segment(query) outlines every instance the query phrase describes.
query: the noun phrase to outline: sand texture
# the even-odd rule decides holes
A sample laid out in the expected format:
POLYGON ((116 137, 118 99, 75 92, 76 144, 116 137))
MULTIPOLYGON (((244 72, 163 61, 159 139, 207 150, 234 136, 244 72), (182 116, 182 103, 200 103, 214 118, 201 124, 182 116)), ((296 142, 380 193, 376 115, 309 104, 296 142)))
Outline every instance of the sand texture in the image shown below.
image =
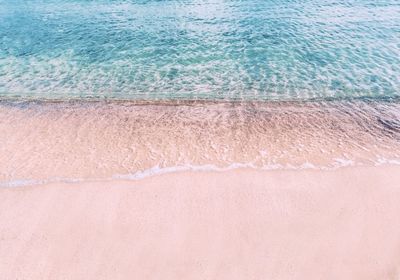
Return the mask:
POLYGON ((0 280, 27 279, 164 279, 363 279, 400 279, 400 166, 342 168, 335 171, 259 171, 243 169, 224 172, 186 172, 166 174, 136 181, 111 181, 70 184, 64 183, 36 186, 0 189, 0 280))

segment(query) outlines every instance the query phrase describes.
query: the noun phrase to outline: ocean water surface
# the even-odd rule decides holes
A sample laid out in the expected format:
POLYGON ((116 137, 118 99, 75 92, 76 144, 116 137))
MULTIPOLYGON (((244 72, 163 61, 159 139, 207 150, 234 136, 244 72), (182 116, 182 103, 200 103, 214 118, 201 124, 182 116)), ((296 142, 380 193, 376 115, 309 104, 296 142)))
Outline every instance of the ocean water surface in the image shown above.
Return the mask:
POLYGON ((0 97, 40 98, 53 99, 87 98, 144 99, 201 99, 302 100, 332 98, 398 96, 400 91, 400 2, 396 0, 301 0, 162 0, 100 0, 96 1, 76 0, 0 0, 0 97))
POLYGON ((0 186, 28 184, 52 181, 133 178, 179 170, 223 170, 239 167, 267 169, 334 169, 342 166, 400 164, 400 2, 396 0, 230 0, 96 0, 0 0, 0 186))

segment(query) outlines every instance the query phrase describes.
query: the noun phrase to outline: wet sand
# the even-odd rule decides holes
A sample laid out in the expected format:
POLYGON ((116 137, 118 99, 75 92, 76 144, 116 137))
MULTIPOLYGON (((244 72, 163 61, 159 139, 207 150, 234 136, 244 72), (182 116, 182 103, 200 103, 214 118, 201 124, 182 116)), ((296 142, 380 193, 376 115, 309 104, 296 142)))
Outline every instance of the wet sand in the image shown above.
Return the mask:
POLYGON ((8 182, 17 183, 22 180, 51 181, 59 179, 103 179, 114 178, 119 175, 132 175, 155 168, 185 168, 208 166, 223 168, 237 165, 267 169, 326 168, 362 164, 372 165, 386 163, 400 159, 400 100, 344 100, 321 102, 226 102, 153 101, 148 103, 135 101, 102 101, 52 101, 0 102, 0 186, 8 182))
POLYGON ((241 279, 400 279, 400 166, 342 168, 334 171, 298 170, 261 171, 242 169, 223 172, 185 172, 166 174, 135 181, 105 181, 70 184, 66 183, 0 189, 0 278, 5 280, 22 279, 241 279))

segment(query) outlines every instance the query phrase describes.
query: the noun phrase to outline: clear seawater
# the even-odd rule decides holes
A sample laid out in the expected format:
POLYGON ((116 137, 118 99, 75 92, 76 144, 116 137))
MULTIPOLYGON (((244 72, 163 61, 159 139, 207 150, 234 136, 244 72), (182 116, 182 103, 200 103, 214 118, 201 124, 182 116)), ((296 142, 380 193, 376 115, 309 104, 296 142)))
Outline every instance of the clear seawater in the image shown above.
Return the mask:
POLYGON ((391 97, 400 95, 400 0, 394 0, 198 0, 154 0, 120 1, 102 0, 95 1, 79 0, 0 0, 0 98, 45 98, 52 99, 85 98, 151 99, 213 99, 298 100, 359 97, 391 97))

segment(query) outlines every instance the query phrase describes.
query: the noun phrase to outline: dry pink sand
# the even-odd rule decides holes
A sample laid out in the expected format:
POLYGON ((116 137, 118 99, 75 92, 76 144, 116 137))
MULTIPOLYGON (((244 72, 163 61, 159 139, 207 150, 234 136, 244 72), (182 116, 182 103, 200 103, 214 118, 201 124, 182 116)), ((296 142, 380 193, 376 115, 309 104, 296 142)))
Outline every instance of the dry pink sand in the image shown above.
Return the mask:
POLYGON ((16 188, 0 189, 0 280, 23 279, 198 279, 373 279, 400 279, 400 166, 342 168, 336 171, 271 171, 237 170, 225 172, 187 172, 161 175, 137 181, 117 181, 71 184, 55 184, 16 188))

